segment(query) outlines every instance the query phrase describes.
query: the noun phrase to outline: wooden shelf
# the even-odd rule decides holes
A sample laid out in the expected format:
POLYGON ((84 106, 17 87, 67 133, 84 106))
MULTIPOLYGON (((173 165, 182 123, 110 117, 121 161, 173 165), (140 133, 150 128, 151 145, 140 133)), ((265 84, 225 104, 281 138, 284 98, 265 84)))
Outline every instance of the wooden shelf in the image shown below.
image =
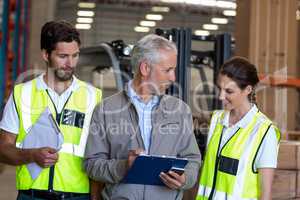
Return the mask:
POLYGON ((292 140, 295 140, 300 141, 300 131, 288 131, 284 133, 283 132, 282 139, 292 140))

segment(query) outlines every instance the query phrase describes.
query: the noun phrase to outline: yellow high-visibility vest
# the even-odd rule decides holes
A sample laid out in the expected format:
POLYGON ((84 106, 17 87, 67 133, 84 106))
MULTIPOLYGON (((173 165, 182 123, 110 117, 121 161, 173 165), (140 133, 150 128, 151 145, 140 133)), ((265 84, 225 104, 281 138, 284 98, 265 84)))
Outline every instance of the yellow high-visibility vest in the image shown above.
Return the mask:
MULTIPOLYGON (((54 105, 46 90, 37 88, 37 79, 32 79, 34 80, 25 83, 19 84, 14 87, 13 96, 19 118, 19 133, 16 140, 16 146, 22 148, 22 143, 31 126, 36 122, 43 111, 48 107, 53 115, 54 119, 60 116, 58 120, 60 129, 64 138, 64 142, 60 151, 59 152, 59 160, 54 166, 54 174, 52 182, 53 186, 53 190, 57 191, 83 193, 89 193, 89 180, 82 167, 83 157, 89 129, 90 122, 94 107, 100 102, 102 94, 100 90, 82 81, 75 79, 79 87, 72 92, 61 113, 57 113, 54 105)), ((25 164, 17 167, 16 172, 16 186, 18 190, 36 189, 41 190, 49 190, 49 176, 50 168, 44 168, 39 176, 34 181, 32 178, 25 164)))
POLYGON ((280 132, 265 115, 260 112, 257 112, 251 122, 244 128, 239 128, 237 132, 229 139, 222 149, 220 149, 220 145, 222 137, 223 127, 220 121, 224 116, 224 111, 218 111, 213 114, 212 121, 217 122, 213 133, 208 143, 204 162, 200 176, 200 182, 196 200, 216 199, 221 200, 225 199, 230 200, 255 200, 259 198, 261 193, 260 180, 259 182, 258 172, 254 166, 258 150, 264 138, 270 127, 274 128, 279 143, 280 137, 280 132), (220 150, 220 154, 218 155, 219 150, 220 150))

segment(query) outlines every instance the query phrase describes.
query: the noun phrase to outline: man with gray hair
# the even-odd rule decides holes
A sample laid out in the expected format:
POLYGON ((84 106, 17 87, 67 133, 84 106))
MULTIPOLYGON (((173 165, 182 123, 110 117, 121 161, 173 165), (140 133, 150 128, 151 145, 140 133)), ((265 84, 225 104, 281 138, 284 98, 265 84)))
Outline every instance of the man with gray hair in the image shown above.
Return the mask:
POLYGON ((142 38, 133 49, 132 54, 132 65, 135 69, 134 78, 127 85, 125 90, 107 98, 95 108, 92 118, 85 155, 84 167, 91 179, 106 183, 102 195, 103 199, 108 200, 126 199, 131 200, 156 200, 160 199, 167 200, 178 200, 183 198, 183 190, 191 188, 195 184, 200 166, 201 156, 193 133, 192 120, 192 115, 190 109, 184 102, 177 98, 165 94, 166 89, 176 80, 175 71, 177 63, 177 50, 175 44, 162 37, 151 34, 142 38), (136 184, 128 184, 120 183, 132 165, 136 157, 142 152, 149 155, 161 155, 172 156, 180 158, 187 158, 189 161, 185 169, 184 173, 180 175, 172 171, 160 173, 160 178, 165 186, 142 185, 136 184))

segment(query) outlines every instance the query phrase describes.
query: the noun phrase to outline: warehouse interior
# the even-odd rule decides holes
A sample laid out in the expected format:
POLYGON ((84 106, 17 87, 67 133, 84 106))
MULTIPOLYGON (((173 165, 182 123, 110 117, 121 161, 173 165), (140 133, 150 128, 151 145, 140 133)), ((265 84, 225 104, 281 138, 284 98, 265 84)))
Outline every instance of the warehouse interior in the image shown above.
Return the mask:
MULTIPOLYGON (((15 84, 28 80, 43 72, 46 68, 40 53, 40 31, 43 24, 51 20, 68 20, 80 31, 81 43, 80 57, 76 73, 79 79, 86 81, 103 90, 105 98, 123 89, 124 85, 132 76, 130 65, 130 51, 135 43, 146 34, 155 33, 175 40, 179 46, 180 58, 185 64, 179 67, 178 76, 183 74, 180 84, 184 89, 178 96, 188 103, 192 110, 194 121, 194 130, 200 149, 204 151, 205 145, 205 138, 209 124, 209 119, 213 110, 221 108, 217 100, 218 91, 215 84, 216 74, 222 63, 234 55, 246 57, 257 66, 260 82, 256 89, 257 95, 257 105, 281 130, 281 138, 278 161, 278 167, 276 171, 272 189, 273 199, 300 199, 300 92, 300 0, 137 0, 0 0, 0 108, 1 116, 5 104, 15 84)), ((17 195, 15 187, 15 167, 0 164, 0 200, 15 199, 17 195)), ((186 192, 184 199, 190 200, 196 188, 186 192)))

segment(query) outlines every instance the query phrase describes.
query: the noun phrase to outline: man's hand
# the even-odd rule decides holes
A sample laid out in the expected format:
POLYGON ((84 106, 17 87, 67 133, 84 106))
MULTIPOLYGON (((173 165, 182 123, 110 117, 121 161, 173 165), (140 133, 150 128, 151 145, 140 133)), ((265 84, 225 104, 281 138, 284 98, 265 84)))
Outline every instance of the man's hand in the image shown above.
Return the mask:
POLYGON ((53 165, 57 162, 58 158, 58 155, 57 150, 56 150, 52 148, 46 147, 42 147, 44 148, 32 149, 32 160, 38 164, 39 166, 43 167, 43 168, 52 166, 53 165))
POLYGON ((24 149, 16 148, 16 134, 8 132, 1 130, 0 135, 0 162, 2 162, 16 166, 30 163, 35 162, 40 166, 43 167, 48 167, 53 165, 57 162, 58 158, 58 154, 56 150, 52 148, 46 147, 34 149, 24 149))
POLYGON ((138 156, 145 150, 141 149, 138 149, 134 150, 130 150, 128 154, 127 167, 127 169, 130 169, 137 156, 138 156))
POLYGON ((90 200, 102 200, 102 198, 101 193, 105 186, 105 183, 96 181, 90 179, 90 200))
POLYGON ((160 177, 164 184, 171 189, 178 189, 182 187, 185 183, 186 179, 186 177, 184 173, 182 175, 178 175, 178 174, 172 171, 170 171, 167 173, 161 172, 160 175, 160 177))

